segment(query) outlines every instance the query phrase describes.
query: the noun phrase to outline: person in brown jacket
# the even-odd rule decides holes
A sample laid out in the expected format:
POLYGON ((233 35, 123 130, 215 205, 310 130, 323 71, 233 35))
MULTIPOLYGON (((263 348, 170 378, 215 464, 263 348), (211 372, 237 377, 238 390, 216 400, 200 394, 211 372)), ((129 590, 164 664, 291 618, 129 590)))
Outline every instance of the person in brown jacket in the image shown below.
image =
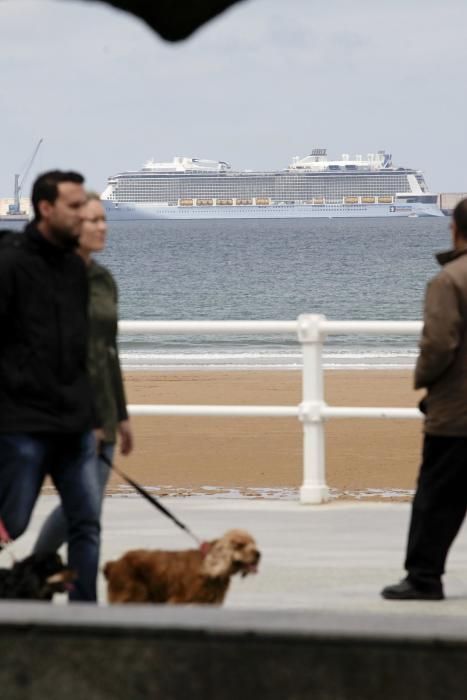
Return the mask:
POLYGON ((415 372, 415 389, 426 388, 427 392, 420 406, 425 415, 425 430, 422 460, 412 509, 405 564, 407 577, 398 584, 385 587, 381 593, 383 598, 401 600, 440 600, 444 598, 442 577, 448 552, 463 522, 467 508, 467 199, 463 199, 455 208, 452 222, 453 250, 438 255, 437 260, 444 267, 428 284, 425 297, 424 324, 415 372))

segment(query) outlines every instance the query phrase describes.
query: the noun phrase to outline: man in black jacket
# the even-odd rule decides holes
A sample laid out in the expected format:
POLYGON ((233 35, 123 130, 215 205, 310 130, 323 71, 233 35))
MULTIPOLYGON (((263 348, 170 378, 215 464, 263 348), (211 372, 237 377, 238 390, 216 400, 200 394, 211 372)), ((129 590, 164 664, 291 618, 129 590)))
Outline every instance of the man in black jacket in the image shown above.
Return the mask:
POLYGON ((82 176, 72 172, 51 171, 39 177, 33 186, 32 199, 35 217, 22 234, 9 236, 0 251, 0 517, 11 538, 19 537, 27 526, 46 474, 50 475, 61 497, 69 528, 69 566, 77 571, 78 577, 69 599, 95 601, 100 538, 99 510, 94 483, 95 476, 86 464, 95 446, 93 432, 92 398, 86 368, 87 328, 87 278, 84 263, 74 252, 78 241, 82 208, 86 200, 82 176))

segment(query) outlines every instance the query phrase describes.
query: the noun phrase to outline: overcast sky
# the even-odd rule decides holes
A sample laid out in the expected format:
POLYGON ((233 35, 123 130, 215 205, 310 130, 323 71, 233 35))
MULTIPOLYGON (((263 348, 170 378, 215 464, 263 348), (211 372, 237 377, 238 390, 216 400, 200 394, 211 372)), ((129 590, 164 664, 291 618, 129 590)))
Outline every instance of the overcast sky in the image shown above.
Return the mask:
MULTIPOLYGON (((396 164, 422 169, 432 191, 467 191, 467 38, 467 3, 463 0, 249 0, 245 0, 199 30, 187 41, 169 45, 136 18, 98 3, 43 0, 0 0, 0 196, 11 196, 14 172, 22 172, 40 137, 45 139, 30 175, 55 167, 81 169, 92 187, 102 191, 110 174, 140 167, 148 159, 169 160, 176 154, 227 161, 235 168, 284 169, 295 155, 306 155, 315 147, 326 147, 330 156, 388 150, 396 164)), ((31 178, 27 179, 25 194, 29 192, 31 178)))

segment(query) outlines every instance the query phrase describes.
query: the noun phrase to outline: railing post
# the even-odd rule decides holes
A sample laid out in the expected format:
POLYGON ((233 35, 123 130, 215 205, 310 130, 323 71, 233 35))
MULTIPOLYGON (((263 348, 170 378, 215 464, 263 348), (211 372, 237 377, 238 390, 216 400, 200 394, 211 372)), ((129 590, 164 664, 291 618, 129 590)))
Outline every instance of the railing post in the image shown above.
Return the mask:
POLYGON ((321 412, 324 402, 322 358, 323 336, 320 325, 326 318, 322 315, 303 314, 298 317, 298 338, 303 350, 302 401, 299 407, 299 417, 303 425, 303 450, 304 480, 300 490, 300 501, 304 504, 318 504, 329 499, 329 490, 325 481, 325 453, 324 426, 321 412))

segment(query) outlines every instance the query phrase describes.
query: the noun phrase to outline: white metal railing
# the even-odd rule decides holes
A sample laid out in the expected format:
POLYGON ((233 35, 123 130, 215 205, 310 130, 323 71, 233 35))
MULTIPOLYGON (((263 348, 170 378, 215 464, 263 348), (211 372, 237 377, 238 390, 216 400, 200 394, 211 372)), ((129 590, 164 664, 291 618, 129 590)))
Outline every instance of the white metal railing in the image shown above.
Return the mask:
POLYGON ((324 401, 323 368, 322 357, 323 345, 327 336, 333 334, 398 335, 420 335, 423 323, 419 321, 328 321, 324 315, 302 314, 294 321, 119 321, 119 334, 150 333, 159 335, 214 334, 295 334, 303 352, 302 389, 302 401, 298 406, 182 405, 129 405, 130 415, 270 417, 297 417, 303 425, 303 464, 304 472, 303 483, 300 489, 300 501, 305 504, 317 504, 327 500, 329 495, 325 474, 324 420, 331 418, 381 418, 418 419, 423 416, 418 409, 410 408, 328 406, 324 401))

